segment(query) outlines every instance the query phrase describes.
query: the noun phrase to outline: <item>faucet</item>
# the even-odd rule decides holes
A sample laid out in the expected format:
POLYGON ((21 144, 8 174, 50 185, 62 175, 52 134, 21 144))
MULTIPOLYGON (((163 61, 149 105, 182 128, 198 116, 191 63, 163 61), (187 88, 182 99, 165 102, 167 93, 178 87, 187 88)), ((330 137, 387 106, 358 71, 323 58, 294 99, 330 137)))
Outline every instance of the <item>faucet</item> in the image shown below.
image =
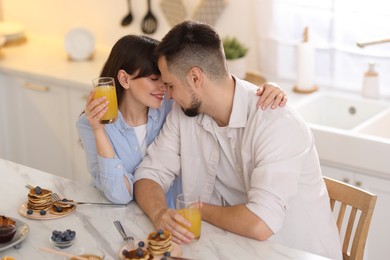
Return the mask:
POLYGON ((386 39, 384 39, 371 41, 365 42, 357 42, 357 46, 361 48, 365 48, 363 47, 370 45, 374 45, 382 43, 388 43, 390 42, 390 38, 386 39))

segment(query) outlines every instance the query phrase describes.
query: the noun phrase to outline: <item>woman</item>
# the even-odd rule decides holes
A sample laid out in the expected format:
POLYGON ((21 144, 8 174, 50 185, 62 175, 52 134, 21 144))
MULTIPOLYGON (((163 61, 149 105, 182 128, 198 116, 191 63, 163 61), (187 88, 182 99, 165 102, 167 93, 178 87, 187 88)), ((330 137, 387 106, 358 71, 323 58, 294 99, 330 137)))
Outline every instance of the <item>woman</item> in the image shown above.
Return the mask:
MULTIPOLYGON (((86 153, 87 165, 92 178, 92 184, 105 194, 107 199, 116 203, 129 203, 133 198, 133 177, 134 171, 146 153, 146 149, 158 134, 164 123, 167 115, 171 109, 173 101, 164 98, 166 87, 161 79, 154 51, 159 42, 147 36, 128 35, 121 38, 113 47, 100 75, 107 77, 113 77, 115 80, 119 112, 117 120, 113 124, 104 125, 99 122, 107 109, 107 101, 103 98, 93 99, 93 89, 87 99, 86 109, 76 124, 83 147, 86 153)), ((278 87, 271 84, 265 84, 260 91, 261 96, 258 103, 262 108, 272 104, 273 108, 277 105, 283 106, 286 102, 285 94, 278 87)), ((180 193, 180 181, 176 180, 166 195, 168 206, 175 207, 176 194, 180 193)))

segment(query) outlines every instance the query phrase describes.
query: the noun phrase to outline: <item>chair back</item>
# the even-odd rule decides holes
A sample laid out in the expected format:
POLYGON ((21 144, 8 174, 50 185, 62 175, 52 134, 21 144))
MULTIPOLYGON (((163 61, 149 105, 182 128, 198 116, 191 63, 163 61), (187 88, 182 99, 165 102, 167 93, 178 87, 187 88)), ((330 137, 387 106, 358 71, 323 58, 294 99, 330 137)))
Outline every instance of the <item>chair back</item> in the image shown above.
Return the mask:
POLYGON ((377 196, 364 190, 342 182, 324 176, 324 182, 325 181, 330 199, 331 208, 333 212, 337 217, 337 225, 340 235, 344 232, 344 237, 342 240, 342 251, 344 260, 359 260, 363 259, 366 241, 368 233, 373 212, 375 207, 377 196))

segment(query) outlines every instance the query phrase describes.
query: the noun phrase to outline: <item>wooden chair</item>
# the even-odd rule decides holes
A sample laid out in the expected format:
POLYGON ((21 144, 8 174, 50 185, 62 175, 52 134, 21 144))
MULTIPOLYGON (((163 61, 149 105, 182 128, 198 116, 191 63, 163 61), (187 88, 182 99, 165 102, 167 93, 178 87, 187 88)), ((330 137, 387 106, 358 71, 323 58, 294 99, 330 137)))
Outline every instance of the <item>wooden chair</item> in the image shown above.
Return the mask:
POLYGON ((376 195, 350 185, 324 176, 324 180, 326 184, 330 199, 331 209, 337 217, 337 226, 340 234, 345 232, 343 241, 342 242, 342 251, 344 260, 359 260, 363 259, 366 241, 372 216, 375 206, 377 197, 376 195))

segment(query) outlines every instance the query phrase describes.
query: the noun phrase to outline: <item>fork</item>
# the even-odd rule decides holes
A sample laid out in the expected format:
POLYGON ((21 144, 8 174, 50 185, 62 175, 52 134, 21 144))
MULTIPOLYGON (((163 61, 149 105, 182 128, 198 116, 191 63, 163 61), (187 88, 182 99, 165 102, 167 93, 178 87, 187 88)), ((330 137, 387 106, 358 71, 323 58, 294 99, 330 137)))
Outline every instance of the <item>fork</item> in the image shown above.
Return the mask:
POLYGON ((52 193, 51 196, 52 202, 59 202, 63 204, 74 205, 93 205, 110 206, 114 206, 125 207, 128 205, 126 204, 109 203, 95 202, 79 202, 67 201, 63 201, 57 193, 52 193))
POLYGON ((126 245, 129 250, 133 250, 131 249, 135 248, 134 239, 132 236, 127 236, 123 227, 120 221, 114 221, 114 224, 117 229, 121 235, 126 244, 126 245))

